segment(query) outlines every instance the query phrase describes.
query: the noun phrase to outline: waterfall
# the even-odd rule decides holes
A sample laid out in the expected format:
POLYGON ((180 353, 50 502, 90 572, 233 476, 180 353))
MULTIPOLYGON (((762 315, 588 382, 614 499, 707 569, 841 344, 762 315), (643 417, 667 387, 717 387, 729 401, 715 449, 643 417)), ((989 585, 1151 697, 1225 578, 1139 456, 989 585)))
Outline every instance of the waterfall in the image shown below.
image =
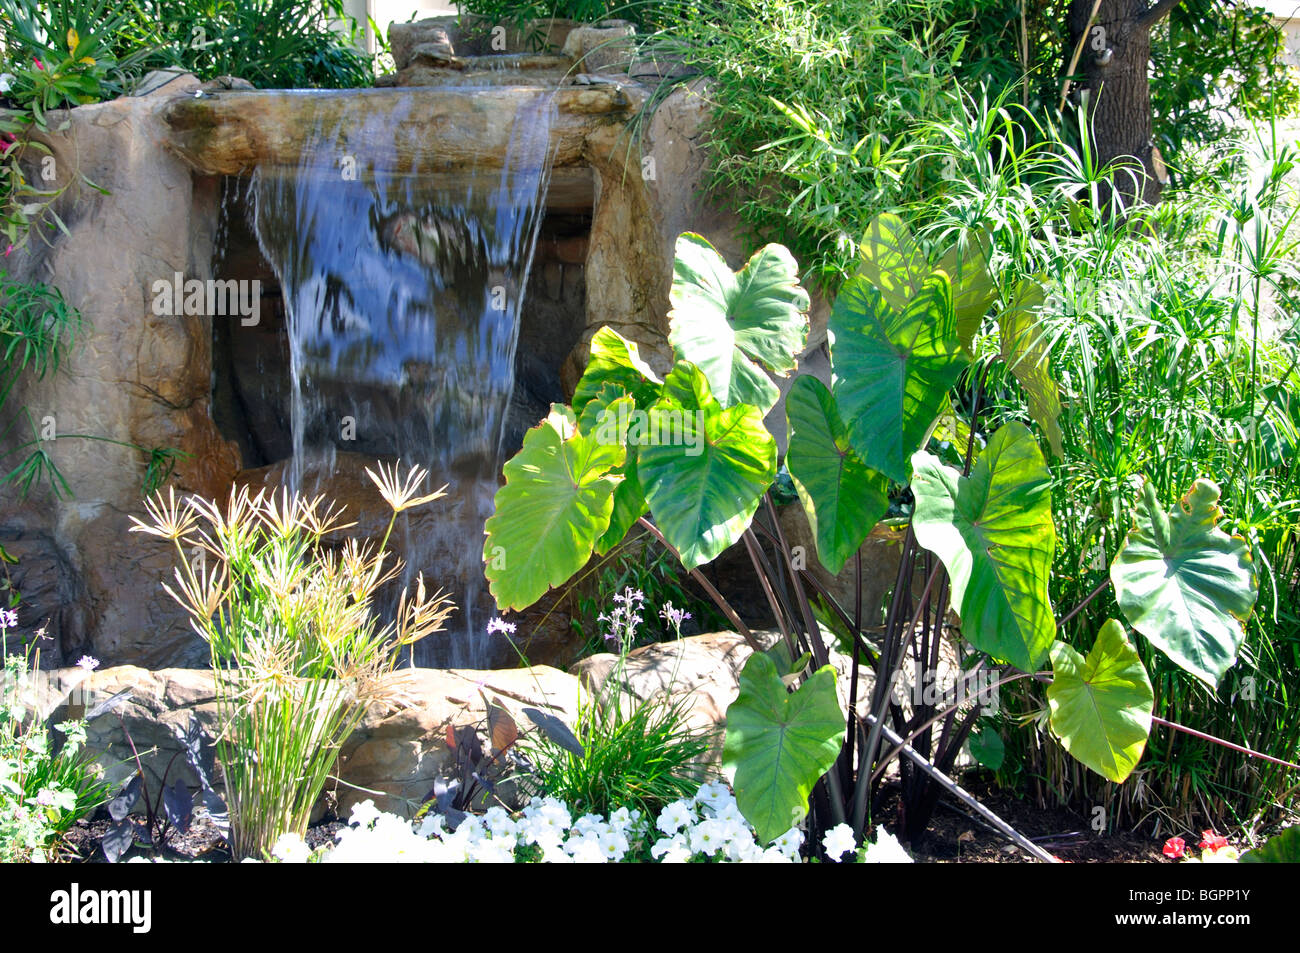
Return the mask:
POLYGON ((502 435, 512 391, 521 309, 545 203, 550 167, 550 129, 555 112, 552 91, 539 90, 517 111, 501 172, 441 175, 394 167, 393 155, 411 155, 412 124, 403 122, 414 90, 324 129, 319 121, 294 170, 258 168, 250 181, 256 239, 279 280, 288 319, 293 453, 289 479, 294 490, 315 493, 309 473, 330 473, 344 451, 429 468, 431 489, 448 483, 450 497, 399 518, 397 537, 408 582, 421 570, 430 585, 449 589, 458 608, 449 634, 437 634, 416 647, 415 664, 482 668, 486 663, 486 587, 482 571, 483 522, 489 517, 502 463, 502 435))

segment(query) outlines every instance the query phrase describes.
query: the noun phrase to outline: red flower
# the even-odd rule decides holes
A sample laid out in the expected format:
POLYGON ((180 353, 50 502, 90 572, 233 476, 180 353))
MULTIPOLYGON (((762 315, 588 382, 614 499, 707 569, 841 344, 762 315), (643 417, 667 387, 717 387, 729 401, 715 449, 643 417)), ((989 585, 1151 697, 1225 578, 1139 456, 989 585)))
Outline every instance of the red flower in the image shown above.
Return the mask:
POLYGON ((33 58, 33 61, 37 69, 43 71, 44 67, 40 59, 38 58, 33 58))
POLYGON ((1198 845, 1202 849, 1218 850, 1228 846, 1227 838, 1219 835, 1212 830, 1205 830, 1202 834, 1202 839, 1198 845))
POLYGON ((1163 849, 1163 854, 1167 857, 1174 859, 1182 859, 1185 855, 1186 844, 1183 838, 1174 836, 1168 839, 1165 843, 1163 849))
POLYGON ((8 244, 4 252, 4 257, 9 257, 13 251, 15 246, 11 244, 8 244))

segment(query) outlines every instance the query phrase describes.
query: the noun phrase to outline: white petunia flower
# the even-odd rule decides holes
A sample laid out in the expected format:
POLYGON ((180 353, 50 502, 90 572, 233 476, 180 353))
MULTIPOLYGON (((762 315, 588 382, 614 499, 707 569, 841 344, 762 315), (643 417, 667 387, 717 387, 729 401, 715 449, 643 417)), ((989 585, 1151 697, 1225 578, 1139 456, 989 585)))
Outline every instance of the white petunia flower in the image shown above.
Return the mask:
POLYGON ((656 842, 651 849, 651 856, 663 863, 684 863, 690 860, 692 854, 684 834, 677 834, 669 838, 664 838, 656 842))
POLYGON ((788 858, 795 858, 804 840, 804 833, 798 828, 791 828, 775 840, 772 845, 788 858))
POLYGON ((660 813, 656 821, 656 827, 662 832, 670 836, 677 833, 680 829, 694 824, 697 818, 692 808, 688 802, 679 800, 670 803, 660 813))
POLYGON ((353 806, 349 823, 354 827, 367 828, 380 817, 380 813, 370 798, 353 806))
POLYGON ((875 844, 867 844, 865 852, 861 859, 862 863, 914 863, 912 858, 893 835, 881 828, 878 833, 875 844))
POLYGON ((565 845, 565 849, 573 859, 574 863, 604 863, 607 859, 598 839, 589 835, 584 835, 570 838, 565 845))
POLYGON ((827 831, 823 837, 822 844, 827 855, 832 861, 839 862, 844 854, 855 851, 857 846, 851 828, 848 824, 842 823, 827 831))
POLYGON ((711 856, 724 848, 729 840, 726 826, 713 819, 706 819, 690 830, 687 835, 688 843, 693 853, 701 853, 711 856))
POLYGON ((610 830, 597 837, 597 842, 602 853, 607 861, 618 862, 623 858, 629 849, 629 843, 627 839, 620 831, 610 830))
POLYGON ((305 863, 310 858, 312 851, 300 835, 290 832, 281 835, 272 847, 272 856, 284 863, 305 863))

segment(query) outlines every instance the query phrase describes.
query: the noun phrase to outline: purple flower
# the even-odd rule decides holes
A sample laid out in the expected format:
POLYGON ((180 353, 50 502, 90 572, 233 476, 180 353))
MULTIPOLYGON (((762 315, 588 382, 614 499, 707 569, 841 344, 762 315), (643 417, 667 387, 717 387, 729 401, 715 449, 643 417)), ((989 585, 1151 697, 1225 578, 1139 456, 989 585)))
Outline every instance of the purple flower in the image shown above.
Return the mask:
POLYGON ((53 805, 56 799, 54 793, 48 788, 42 788, 35 797, 36 804, 43 807, 48 807, 53 805))
POLYGON ((100 665, 100 661, 92 656, 88 655, 84 655, 77 661, 76 665, 88 672, 93 671, 100 665))
POLYGON ((687 611, 674 607, 671 603, 667 603, 661 610, 660 614, 663 619, 675 629, 679 629, 684 621, 692 618, 692 614, 687 611))
POLYGON ((506 622, 498 617, 489 621, 486 628, 487 634, 499 633, 512 635, 516 632, 517 624, 506 622))
POLYGON ((11 610, 0 609, 0 629, 6 629, 18 626, 18 618, 16 612, 11 610))

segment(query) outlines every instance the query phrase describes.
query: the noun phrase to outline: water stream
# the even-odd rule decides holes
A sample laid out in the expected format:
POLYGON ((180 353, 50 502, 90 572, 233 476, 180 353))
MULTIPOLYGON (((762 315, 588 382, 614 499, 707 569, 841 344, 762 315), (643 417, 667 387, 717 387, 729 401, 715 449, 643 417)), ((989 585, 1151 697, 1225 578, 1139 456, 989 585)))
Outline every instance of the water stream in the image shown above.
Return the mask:
POLYGON ((409 581, 419 569, 433 586, 449 589, 458 607, 449 636, 437 635, 416 646, 416 665, 485 667, 487 598, 481 560, 484 520, 489 516, 502 462, 502 432, 512 392, 521 307, 545 204, 551 157, 548 153, 554 109, 552 92, 539 89, 517 112, 503 169, 453 177, 391 167, 410 100, 399 95, 376 109, 374 101, 331 128, 318 127, 295 170, 258 169, 250 182, 257 242, 279 279, 288 319, 293 447, 289 478, 293 489, 314 494, 341 463, 373 465, 376 457, 428 467, 430 490, 448 483, 449 498, 401 518, 396 536, 409 581))

